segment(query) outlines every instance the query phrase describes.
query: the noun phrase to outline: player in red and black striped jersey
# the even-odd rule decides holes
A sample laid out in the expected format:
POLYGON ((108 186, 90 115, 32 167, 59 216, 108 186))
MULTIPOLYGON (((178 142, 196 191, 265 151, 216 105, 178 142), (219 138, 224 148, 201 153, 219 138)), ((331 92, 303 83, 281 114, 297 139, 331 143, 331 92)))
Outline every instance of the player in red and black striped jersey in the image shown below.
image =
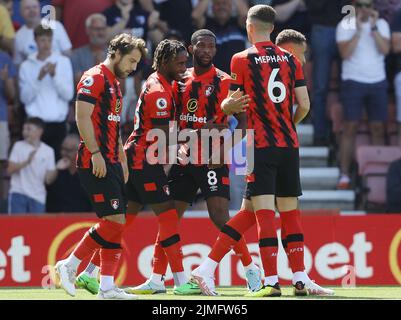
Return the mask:
POLYGON ((265 284, 260 290, 247 294, 252 297, 281 296, 277 270, 278 241, 274 222, 276 205, 280 214, 282 226, 286 231, 289 263, 293 273, 294 295, 319 294, 325 295, 334 294, 332 290, 322 288, 310 280, 305 271, 304 262, 304 243, 297 198, 301 193, 299 170, 299 145, 295 126, 305 117, 309 110, 309 98, 300 62, 288 52, 270 42, 270 35, 274 28, 275 10, 268 5, 255 5, 248 11, 247 22, 247 31, 252 47, 233 56, 231 63, 232 83, 228 97, 221 105, 226 114, 246 111, 248 122, 248 129, 254 129, 254 141, 247 141, 254 144, 254 163, 253 170, 247 177, 247 191, 240 212, 224 226, 207 260, 191 273, 206 295, 210 293, 214 283, 212 276, 217 264, 238 240, 239 236, 257 222, 260 253, 265 273, 265 284), (244 108, 244 97, 249 97, 249 108, 244 108), (294 115, 293 110, 294 99, 299 103, 294 115))
MULTIPOLYGON (((192 35, 189 51, 193 56, 193 68, 188 69, 183 80, 174 83, 174 93, 176 97, 176 118, 179 130, 198 130, 208 128, 223 129, 227 127, 227 116, 221 111, 221 103, 227 96, 230 84, 230 76, 213 66, 213 59, 216 53, 216 36, 210 30, 202 29, 197 31, 192 35)), ((199 189, 206 200, 210 218, 220 230, 229 219, 229 205, 230 191, 228 166, 224 164, 212 167, 205 163, 201 163, 202 141, 197 144, 199 157, 195 157, 193 162, 186 164, 174 164, 171 168, 168 178, 170 191, 180 218, 194 200, 199 189)), ((139 294, 163 291, 164 286, 157 283, 153 279, 160 279, 165 275, 168 263, 159 241, 156 241, 153 262, 153 272, 149 280, 130 291, 139 294)), ((244 266, 248 285, 251 290, 260 288, 260 271, 252 261, 243 237, 233 249, 241 259, 244 266)), ((245 121, 238 121, 242 130, 246 125, 245 121)), ((180 286, 173 292, 177 294, 183 293, 180 286)), ((193 288, 190 283, 183 286, 193 288)), ((194 294, 193 289, 190 294, 194 294)))
MULTIPOLYGON (((172 89, 172 83, 181 79, 186 70, 186 63, 188 56, 187 50, 183 44, 175 40, 163 40, 157 47, 155 51, 153 67, 156 71, 148 78, 139 98, 135 111, 134 128, 124 147, 127 157, 130 174, 126 189, 128 201, 127 213, 133 217, 140 211, 145 204, 149 205, 157 216, 159 224, 158 238, 160 242, 160 246, 167 258, 173 273, 175 285, 178 286, 187 282, 182 263, 181 243, 178 228, 179 217, 169 190, 167 177, 164 171, 163 164, 150 158, 149 150, 155 139, 149 140, 148 135, 156 129, 163 130, 165 138, 169 136, 169 121, 174 120, 175 104, 172 89)), ((126 292, 132 292, 132 288, 128 288, 126 292)), ((165 288, 159 291, 165 292, 165 288)))
POLYGON ((97 298, 104 299, 133 299, 137 296, 128 294, 114 285, 114 276, 122 251, 121 240, 125 222, 126 201, 124 195, 125 183, 128 179, 127 163, 120 138, 120 117, 122 106, 122 95, 118 78, 125 78, 135 70, 142 56, 147 54, 145 42, 128 34, 121 34, 112 39, 109 45, 107 59, 102 63, 85 72, 77 86, 76 115, 77 124, 81 138, 77 158, 78 171, 81 183, 89 195, 97 215, 102 220, 91 228, 85 235, 68 258, 57 263, 56 268, 61 280, 61 285, 70 295, 75 296, 75 280, 77 268, 82 260, 90 254, 100 255, 101 264, 100 273, 100 289, 97 298))

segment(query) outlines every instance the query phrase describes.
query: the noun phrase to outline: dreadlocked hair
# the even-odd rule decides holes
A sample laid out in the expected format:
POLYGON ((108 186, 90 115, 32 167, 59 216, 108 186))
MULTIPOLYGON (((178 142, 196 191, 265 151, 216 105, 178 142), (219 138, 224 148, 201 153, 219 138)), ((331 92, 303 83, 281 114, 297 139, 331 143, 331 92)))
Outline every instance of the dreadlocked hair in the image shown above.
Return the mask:
POLYGON ((166 39, 162 41, 161 41, 156 48, 154 55, 153 63, 152 68, 155 70, 160 70, 161 65, 175 58, 180 52, 185 51, 186 51, 186 48, 184 44, 176 40, 172 40, 166 39))

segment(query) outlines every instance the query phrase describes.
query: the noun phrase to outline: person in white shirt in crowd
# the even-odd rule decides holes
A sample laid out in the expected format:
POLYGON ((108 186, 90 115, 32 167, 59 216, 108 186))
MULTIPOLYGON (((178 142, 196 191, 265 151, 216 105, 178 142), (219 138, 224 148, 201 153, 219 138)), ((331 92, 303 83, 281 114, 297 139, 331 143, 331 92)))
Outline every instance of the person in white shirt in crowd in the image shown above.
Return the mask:
MULTIPOLYGON (((42 21, 39 0, 21 0, 20 9, 21 16, 23 17, 25 23, 17 32, 15 38, 15 48, 14 63, 19 65, 32 54, 37 52, 38 50, 34 37, 34 30, 42 21)), ((59 52, 65 55, 70 55, 71 53, 72 44, 64 27, 59 21, 53 19, 51 26, 55 28, 53 29, 52 50, 55 52, 59 52)))
POLYGON ((387 119, 388 99, 385 65, 385 56, 390 52, 390 29, 388 23, 383 19, 379 18, 379 13, 374 9, 373 0, 357 0, 352 3, 356 9, 356 17, 351 18, 346 17, 338 24, 336 32, 336 39, 342 60, 342 82, 340 95, 344 110, 344 127, 340 147, 340 165, 341 175, 337 188, 347 190, 350 186, 350 169, 354 153, 355 138, 359 122, 362 118, 364 108, 366 108, 371 136, 372 145, 384 145, 384 123, 387 119))
POLYGON ((43 133, 44 123, 40 118, 28 118, 24 124, 23 129, 23 136, 24 140, 16 142, 13 147, 10 155, 7 169, 8 173, 11 177, 8 213, 11 214, 36 213, 45 213, 46 190, 45 185, 53 183, 57 176, 54 151, 53 149, 41 141, 41 137, 43 133))
POLYGON ((40 25, 34 30, 36 44, 38 48, 38 52, 33 54, 20 66, 19 77, 20 99, 25 105, 25 110, 28 117, 40 117, 46 124, 45 130, 43 136, 43 141, 55 149, 56 159, 59 159, 61 144, 67 133, 66 119, 69 109, 69 101, 73 98, 74 92, 74 87, 72 66, 69 58, 52 51, 52 29, 47 29, 40 25))

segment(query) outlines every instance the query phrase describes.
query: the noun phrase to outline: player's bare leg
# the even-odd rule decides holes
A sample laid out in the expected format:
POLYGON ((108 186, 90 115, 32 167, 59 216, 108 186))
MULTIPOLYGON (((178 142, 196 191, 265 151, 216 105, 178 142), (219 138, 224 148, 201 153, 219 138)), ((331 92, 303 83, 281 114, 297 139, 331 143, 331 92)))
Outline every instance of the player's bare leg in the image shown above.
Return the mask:
POLYGON ((323 288, 315 283, 310 279, 305 271, 304 260, 304 236, 301 223, 300 212, 298 209, 298 199, 295 197, 277 197, 277 207, 280 213, 283 228, 285 229, 286 237, 287 253, 291 269, 293 273, 292 283, 294 287, 294 294, 298 296, 313 295, 333 295, 334 291, 329 289, 323 288))

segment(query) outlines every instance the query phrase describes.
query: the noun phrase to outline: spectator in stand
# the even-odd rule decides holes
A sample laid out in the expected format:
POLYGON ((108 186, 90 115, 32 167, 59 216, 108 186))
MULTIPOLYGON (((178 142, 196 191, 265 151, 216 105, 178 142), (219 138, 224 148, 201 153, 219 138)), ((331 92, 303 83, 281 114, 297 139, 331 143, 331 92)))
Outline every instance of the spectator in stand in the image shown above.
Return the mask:
POLYGON ((277 13, 276 19, 277 23, 275 24, 274 35, 278 35, 282 30, 287 29, 293 29, 298 31, 305 35, 307 39, 309 39, 310 31, 311 27, 307 11, 306 5, 304 0, 273 0, 272 5, 277 13))
POLYGON ((271 5, 273 1, 274 0, 249 0, 248 3, 249 3, 249 7, 251 7, 255 5, 261 4, 266 5, 271 5))
POLYGON ((7 52, 11 55, 13 55, 14 51, 14 44, 15 32, 11 19, 9 12, 7 8, 3 2, 0 2, 0 49, 1 49, 7 52))
POLYGON ((88 17, 93 14, 102 12, 109 7, 113 5, 114 0, 52 0, 52 5, 56 6, 56 15, 58 20, 62 21, 71 40, 73 49, 78 48, 88 44, 89 40, 89 34, 82 31, 87 29, 86 22, 88 17))
POLYGON ((159 19, 159 12, 155 11, 151 13, 143 9, 139 3, 137 3, 133 0, 116 0, 114 5, 106 9, 103 13, 107 19, 108 31, 108 38, 111 38, 120 33, 126 32, 131 34, 146 41, 148 40, 148 30, 152 30, 156 28, 156 25, 159 19))
POLYGON ((38 118, 28 118, 24 124, 23 129, 23 140, 15 143, 10 154, 7 172, 11 177, 11 182, 9 194, 9 214, 34 213, 45 213, 46 190, 45 185, 49 185, 56 179, 57 173, 55 169, 55 158, 53 149, 41 141, 41 137, 43 133, 44 124, 42 120, 38 118))
POLYGON ((47 124, 43 136, 43 141, 55 149, 56 159, 59 159, 61 143, 66 135, 66 119, 68 112, 69 102, 73 97, 74 92, 72 67, 69 58, 52 51, 52 37, 53 33, 52 29, 45 29, 40 25, 35 28, 34 35, 36 44, 38 49, 37 53, 31 55, 21 66, 19 72, 19 77, 20 99, 25 105, 25 110, 28 117, 39 117, 47 124))
MULTIPOLYGON (((20 11, 25 23, 18 31, 15 38, 15 54, 14 61, 18 66, 32 54, 37 52, 38 50, 34 36, 34 29, 41 24, 41 19, 40 6, 38 0, 21 0, 20 11)), ((64 27, 59 21, 55 21, 55 27, 53 31, 52 44, 52 48, 53 52, 58 52, 66 55, 70 55, 72 46, 64 27)))
POLYGON ((77 150, 80 140, 79 136, 75 134, 69 134, 64 140, 61 147, 61 154, 62 158, 57 162, 56 167, 58 173, 57 178, 53 184, 49 186, 46 207, 48 212, 54 213, 59 212, 88 212, 92 211, 92 207, 90 201, 79 180, 76 164, 76 158, 77 150), (64 191, 68 189, 68 193, 64 191))
POLYGON ((401 190, 401 159, 398 159, 390 164, 386 180, 386 185, 387 213, 401 213, 401 196, 400 198, 401 190))
POLYGON ((379 13, 379 15, 389 23, 394 20, 393 19, 394 13, 399 9, 401 8, 401 0, 374 0, 374 6, 379 13))
POLYGON ((195 22, 197 28, 205 28, 211 30, 216 36, 217 52, 214 61, 214 65, 218 68, 230 74, 230 62, 233 55, 245 49, 247 41, 247 38, 245 30, 245 23, 248 10, 247 4, 242 0, 236 0, 235 2, 238 13, 237 17, 232 17, 233 7, 233 0, 212 0, 212 7, 213 17, 206 17, 205 14, 210 0, 200 0, 198 4, 194 9, 192 16, 195 22))
POLYGON ((401 148, 401 8, 395 14, 392 23, 392 49, 395 56, 396 65, 395 70, 396 73, 394 83, 397 110, 398 132, 398 143, 401 148))
POLYGON ((346 190, 350 185, 350 168, 354 152, 354 143, 359 121, 362 119, 364 106, 367 112, 372 141, 373 145, 384 145, 384 123, 387 119, 388 98, 385 65, 385 56, 390 52, 390 29, 388 23, 383 19, 379 18, 378 12, 374 9, 372 0, 355 0, 354 4, 356 8, 356 16, 350 19, 346 18, 338 24, 336 37, 340 53, 343 60, 342 71, 341 99, 344 109, 344 126, 340 148, 340 165, 341 175, 337 188, 346 190))
POLYGON ((157 7, 160 13, 160 19, 167 24, 168 28, 163 30, 163 26, 161 27, 162 31, 166 32, 170 29, 174 29, 179 31, 182 35, 185 43, 189 45, 192 33, 195 32, 192 19, 193 5, 194 1, 188 0, 159 0, 157 7), (179 10, 176 9, 179 8, 179 10))
POLYGON ((77 84, 85 71, 105 60, 107 53, 108 42, 107 39, 107 25, 105 16, 98 13, 93 13, 86 20, 85 27, 86 25, 86 32, 89 38, 89 42, 88 44, 74 50, 71 57, 72 64, 74 72, 74 76, 75 84, 77 84))
POLYGON ((14 5, 13 0, 0 0, 0 5, 3 4, 9 12, 10 18, 12 21, 13 27, 15 31, 18 31, 21 25, 20 24, 18 21, 15 21, 14 12, 14 5))
POLYGON ((9 103, 13 102, 15 98, 15 88, 14 83, 16 76, 16 69, 12 62, 11 57, 5 52, 0 50, 0 203, 3 199, 4 195, 3 183, 3 179, 5 167, 6 162, 8 158, 8 154, 10 143, 9 129, 8 114, 8 109, 9 103))
POLYGON ((329 123, 327 116, 326 108, 332 64, 338 58, 338 53, 335 36, 336 32, 336 26, 342 18, 342 6, 350 4, 351 0, 304 0, 312 23, 311 36, 311 47, 313 63, 313 84, 312 107, 312 120, 314 128, 314 145, 319 146, 324 145, 328 145, 330 132, 329 123))

